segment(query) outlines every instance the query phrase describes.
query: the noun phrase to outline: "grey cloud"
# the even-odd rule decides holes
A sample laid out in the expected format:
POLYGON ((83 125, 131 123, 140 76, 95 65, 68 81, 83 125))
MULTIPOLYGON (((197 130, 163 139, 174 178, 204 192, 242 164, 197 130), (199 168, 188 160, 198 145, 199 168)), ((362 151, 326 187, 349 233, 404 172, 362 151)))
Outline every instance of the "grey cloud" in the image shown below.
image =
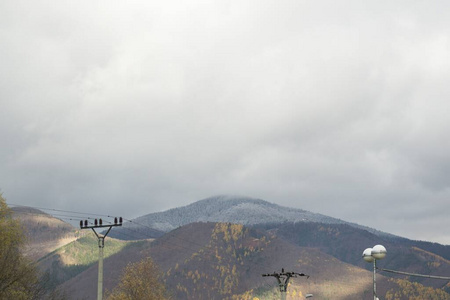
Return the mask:
POLYGON ((0 187, 9 202, 82 211, 120 213, 132 217, 185 204, 215 194, 239 194, 262 198, 279 204, 307 209, 409 237, 450 243, 443 228, 448 227, 448 220, 442 212, 450 208, 444 199, 448 196, 449 148, 446 137, 449 88, 446 82, 450 71, 447 3, 379 2, 375 3, 322 1, 310 2, 289 1, 277 3, 271 1, 227 2, 139 1, 131 3, 84 2, 68 3, 4 1, 0 5, 0 62, 4 71, 0 74, 0 138, 6 143, 0 150, 0 187))

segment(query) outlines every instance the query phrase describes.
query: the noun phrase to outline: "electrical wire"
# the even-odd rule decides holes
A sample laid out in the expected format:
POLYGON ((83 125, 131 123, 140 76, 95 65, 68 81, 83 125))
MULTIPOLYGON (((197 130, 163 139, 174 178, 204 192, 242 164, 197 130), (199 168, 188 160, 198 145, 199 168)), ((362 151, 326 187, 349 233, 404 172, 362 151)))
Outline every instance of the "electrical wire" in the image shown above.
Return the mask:
POLYGON ((446 280, 450 280, 450 277, 439 276, 431 275, 427 275, 411 273, 399 271, 387 269, 379 268, 377 266, 377 269, 382 271, 392 273, 406 275, 411 276, 428 278, 433 279, 446 280))
MULTIPOLYGON (((90 213, 65 210, 50 208, 41 207, 27 206, 19 204, 13 203, 9 203, 7 204, 19 207, 32 208, 42 210, 61 212, 68 213, 91 216, 105 217, 114 218, 114 216, 102 214, 98 214, 90 213)), ((144 224, 125 218, 123 218, 123 220, 129 223, 135 224, 139 226, 147 228, 151 230, 154 230, 154 228, 144 224)), ((185 243, 189 243, 194 245, 198 247, 203 247, 205 246, 194 242, 191 240, 183 239, 179 237, 173 237, 185 243)), ((86 219, 94 219, 90 217, 86 217, 86 219)), ((144 237, 147 239, 152 237, 146 236, 144 237)), ((139 231, 138 233, 142 235, 145 235, 139 231)), ((121 228, 125 228, 127 227, 123 227, 121 228)))
POLYGON ((71 211, 58 209, 50 208, 39 207, 29 206, 19 204, 11 203, 7 203, 8 205, 12 205, 17 207, 32 208, 42 210, 46 210, 59 212, 72 213, 77 214, 94 216, 103 217, 109 217, 113 218, 113 216, 107 215, 97 214, 82 212, 71 211))
MULTIPOLYGON (((39 216, 54 217, 59 217, 57 218, 61 220, 78 221, 76 222, 81 221, 87 220, 89 225, 94 225, 94 218, 92 217, 87 217, 83 218, 80 216, 76 216, 57 214, 42 214, 35 212, 14 211, 14 214, 29 215, 39 216)), ((120 231, 116 233, 125 237, 129 240, 137 240, 148 239, 151 237, 143 235, 141 232, 137 231, 127 228, 121 228, 124 230, 128 231, 132 233, 137 233, 141 235, 141 236, 127 234, 120 231)), ((115 224, 111 221, 105 220, 101 220, 105 223, 111 224, 115 224)))
MULTIPOLYGON (((19 207, 30 208, 41 210, 60 212, 76 214, 86 217, 80 219, 79 216, 76 217, 78 221, 86 219, 89 220, 95 219, 87 216, 101 216, 110 218, 114 218, 113 216, 109 215, 81 212, 49 208, 29 206, 13 203, 9 203, 7 204, 19 207)), ((131 240, 151 239, 154 238, 144 232, 140 231, 133 230, 132 228, 124 227, 120 227, 124 230, 134 233, 133 235, 127 234, 121 230, 117 233, 123 235, 129 238, 131 237, 131 240), (141 237, 134 235, 136 234, 140 235, 141 237)), ((196 243, 191 240, 183 239, 179 237, 173 236, 171 237, 180 240, 183 244, 177 244, 168 240, 166 240, 163 242, 169 244, 194 252, 194 253, 199 250, 187 247, 186 244, 191 244, 204 249, 205 246, 198 243, 196 243)), ((124 221, 135 224, 139 226, 154 230, 154 228, 144 224, 125 218, 123 218, 124 221)), ((74 218, 66 218, 62 217, 61 219, 67 219, 75 222, 74 218)), ((23 213, 30 214, 41 215, 43 214, 28 212, 23 213)), ((166 247, 162 244, 160 244, 160 247, 164 247, 170 250, 170 248, 166 247)), ((92 221, 88 221, 89 224, 94 225, 92 221)), ((103 222, 112 223, 106 220, 103 220, 103 222)), ((50 214, 53 215, 59 215, 57 214, 50 214)), ((22 213, 21 211, 17 213, 22 213)))
MULTIPOLYGON (((44 213, 44 214, 30 212, 20 211, 15 211, 12 213, 16 214, 31 215, 49 217, 58 217, 58 219, 61 218, 72 218, 75 220, 84 220, 84 218, 79 217, 81 216, 76 216, 60 214, 48 214, 44 213)), ((87 219, 91 219, 89 216, 87 219)))
MULTIPOLYGON (((215 249, 211 248, 208 248, 208 245, 204 245, 195 242, 189 239, 184 239, 178 236, 171 235, 171 237, 181 242, 181 244, 176 243, 171 241, 165 238, 159 246, 167 249, 168 250, 173 250, 167 246, 163 244, 164 243, 184 249, 194 253, 203 249, 203 253, 208 253, 215 256, 215 249), (189 244, 200 249, 189 248, 189 244)), ((102 214, 98 214, 59 209, 39 207, 29 206, 13 203, 7 203, 10 205, 27 208, 32 208, 40 210, 49 211, 68 213, 84 216, 86 216, 80 220, 92 220, 95 218, 89 216, 105 217, 110 218, 114 218, 114 216, 102 214)), ((116 233, 120 233, 125 236, 130 237, 134 240, 149 239, 155 239, 144 232, 134 230, 125 226, 116 233), (129 230, 127 231, 143 236, 140 238, 133 234, 133 236, 125 233, 121 230, 129 230)), ((140 223, 126 218, 121 218, 126 222, 134 224, 142 228, 146 228, 151 230, 155 230, 155 229, 145 224, 140 223)), ((88 221, 89 224, 94 225, 93 222, 88 221)), ((77 220, 79 221, 80 216, 76 216, 77 220)), ((76 221, 72 218, 68 219, 72 221, 76 221)), ((107 222, 112 223, 104 219, 103 222, 107 222)), ((43 214, 34 213, 37 215, 41 215, 43 214)), ((167 232, 164 236, 168 237, 167 232)), ((26 212, 30 214, 32 212, 26 212)), ((50 214, 53 215, 58 215, 56 214, 50 214)))

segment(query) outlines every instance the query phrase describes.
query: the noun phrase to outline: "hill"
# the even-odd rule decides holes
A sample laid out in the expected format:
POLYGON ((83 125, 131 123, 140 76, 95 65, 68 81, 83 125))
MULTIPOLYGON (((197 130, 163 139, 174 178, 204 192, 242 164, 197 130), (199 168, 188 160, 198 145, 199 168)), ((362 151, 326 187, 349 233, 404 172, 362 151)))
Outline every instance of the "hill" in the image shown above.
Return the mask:
MULTIPOLYGON (((18 219, 21 223, 27 238, 26 248, 24 252, 29 258, 37 262, 39 269, 46 274, 46 288, 51 289, 75 276, 88 268, 97 262, 98 258, 98 243, 97 239, 92 231, 80 231, 71 225, 40 210, 28 207, 14 207, 12 209, 14 218, 18 219)), ((114 239, 108 237, 105 241, 106 247, 103 255, 107 257, 122 250, 129 242, 114 239)))
POLYGON ((345 224, 368 231, 381 236, 393 236, 374 229, 327 216, 300 209, 289 208, 277 205, 263 200, 246 197, 222 196, 216 196, 201 200, 186 206, 172 209, 162 212, 148 214, 135 219, 130 223, 126 223, 123 228, 116 230, 112 233, 113 237, 121 239, 131 239, 127 234, 126 229, 134 231, 134 238, 142 238, 157 237, 161 236, 165 233, 184 225, 197 222, 227 222, 235 224, 249 225, 266 224, 264 223, 281 224, 287 222, 316 222, 330 224, 345 224))
MULTIPOLYGON (((302 223, 285 223, 283 224, 266 224, 257 226, 257 228, 270 232, 280 238, 302 247, 313 247, 322 251, 340 260, 369 270, 373 267, 364 261, 360 255, 364 249, 379 244, 384 245, 388 251, 387 257, 378 263, 380 267, 414 273, 441 276, 448 276, 450 273, 450 262, 448 258, 450 255, 450 246, 441 245, 422 241, 413 241, 403 238, 381 237, 361 229, 344 224, 302 223)), ((412 277, 408 280, 437 288, 442 288, 450 292, 446 281, 429 279, 418 277, 412 277)), ((391 277, 391 274, 385 274, 391 277)))
MULTIPOLYGON (((450 246, 420 241, 413 241, 380 232, 376 230, 300 210, 287 209, 258 199, 223 197, 205 199, 182 208, 156 214, 158 222, 145 225, 138 222, 130 223, 136 227, 126 227, 121 234, 128 239, 138 239, 137 226, 145 229, 144 236, 150 233, 161 236, 154 241, 146 240, 128 242, 107 238, 105 252, 105 287, 110 290, 116 285, 122 270, 127 264, 151 256, 163 271, 166 282, 176 299, 272 299, 279 294, 273 278, 262 278, 261 274, 285 269, 310 274, 311 279, 299 278, 291 282, 289 298, 300 300, 305 293, 314 293, 316 299, 371 299, 371 265, 361 260, 361 253, 366 248, 381 243, 388 249, 388 256, 378 265, 384 268, 424 274, 446 276, 450 273, 450 246), (177 226, 174 230, 164 233, 162 224, 165 216, 171 226, 177 226), (207 222, 211 218, 231 219, 236 223, 224 222, 207 222), (202 221, 179 225, 192 219, 202 221), (317 223, 314 218, 325 222, 317 223)), ((82 234, 70 225, 38 210, 20 207, 15 209, 15 217, 22 221, 29 237, 30 247, 29 255, 37 259, 42 270, 48 271, 50 288, 60 284, 72 299, 95 299, 97 274, 97 241, 88 230, 82 234)), ((379 274, 379 294, 388 299, 409 299, 414 295, 422 299, 450 299, 448 282, 386 274, 379 274)))
MULTIPOLYGON (((424 274, 445 276, 450 273, 450 246, 427 242, 410 240, 389 234, 367 227, 299 209, 283 207, 263 200, 245 197, 217 196, 198 201, 188 206, 172 209, 164 212, 149 214, 138 218, 128 225, 131 230, 139 231, 142 236, 153 235, 148 230, 159 230, 160 234, 164 231, 194 222, 226 222, 251 226, 274 233, 279 237, 302 247, 314 247, 344 262, 364 268, 371 268, 361 259, 360 255, 364 249, 381 243, 389 249, 389 255, 383 262, 388 268, 424 274), (424 260, 425 256, 430 260, 424 260)), ((410 280, 435 287, 445 287, 445 282, 415 277, 410 280)))
MULTIPOLYGON (((339 272, 346 280, 362 282, 362 287, 344 289, 337 294, 337 299, 351 299, 348 295, 361 292, 370 285, 370 272, 345 264, 317 250, 302 248, 241 225, 226 223, 194 223, 179 228, 150 243, 140 247, 130 247, 104 261, 105 273, 111 276, 107 281, 105 277, 105 287, 111 289, 116 283, 121 269, 125 266, 124 261, 125 256, 130 261, 135 261, 147 256, 152 257, 164 273, 167 285, 174 295, 174 299, 230 299, 234 296, 242 300, 245 294, 251 295, 256 288, 261 295, 273 292, 276 282, 272 282, 270 278, 263 278, 261 274, 281 269, 281 266, 289 266, 299 272, 314 273, 314 278, 308 283, 315 288, 323 282, 338 284, 344 280, 333 275, 334 272, 339 272), (367 273, 366 279, 361 280, 360 273, 367 273), (331 262, 330 266, 324 268, 321 266, 331 262)), ((96 287, 91 284, 92 280, 96 275, 96 268, 92 267, 63 285, 77 292, 77 298, 95 299, 96 287)), ((302 288, 307 289, 308 284, 299 284, 297 294, 302 288)), ((298 280, 307 281, 303 278, 298 280)))
MULTIPOLYGON (((262 277, 261 274, 279 271, 283 268, 290 271, 302 272, 312 276, 308 279, 302 277, 294 279, 290 285, 288 299, 305 299, 301 296, 312 292, 316 299, 372 299, 372 278, 371 271, 341 261, 318 248, 310 247, 301 247, 265 231, 251 228, 238 224, 207 222, 209 223, 194 223, 177 228, 152 242, 144 241, 127 246, 121 251, 106 259, 104 265, 106 276, 104 280, 105 287, 110 290, 117 284, 121 271, 128 262, 133 262, 149 256, 159 265, 168 287, 172 292, 174 299, 250 299, 256 297, 263 299, 272 299, 279 296, 275 279, 270 277, 262 277)), ((84 272, 66 282, 63 286, 75 298, 95 299, 96 291, 95 280, 98 272, 94 264, 84 272)), ((397 292, 409 284, 408 293, 419 291, 436 299, 448 299, 449 295, 440 289, 428 288, 418 284, 414 286, 408 281, 396 281, 378 274, 379 294, 384 295, 397 292)), ((397 299, 409 299, 410 294, 400 295, 397 299)), ((359 252, 356 256, 361 257, 359 252)))
POLYGON ((23 226, 27 239, 27 246, 23 253, 35 261, 58 248, 75 240, 81 236, 81 232, 71 225, 63 221, 37 209, 26 207, 12 207, 13 217, 19 219, 23 226))
MULTIPOLYGON (((51 289, 77 275, 98 262, 98 241, 94 233, 88 231, 85 235, 67 244, 48 254, 37 261, 40 269, 48 274, 49 278, 48 279, 47 287, 51 289)), ((104 257, 108 257, 124 249, 131 242, 129 242, 109 238, 105 239, 104 257)))

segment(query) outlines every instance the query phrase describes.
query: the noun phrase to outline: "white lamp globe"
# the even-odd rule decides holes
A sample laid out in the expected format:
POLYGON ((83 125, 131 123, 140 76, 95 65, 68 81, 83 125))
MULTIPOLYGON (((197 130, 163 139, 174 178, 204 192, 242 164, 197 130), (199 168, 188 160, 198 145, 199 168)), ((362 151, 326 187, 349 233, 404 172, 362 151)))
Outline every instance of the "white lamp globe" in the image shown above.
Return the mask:
POLYGON ((365 261, 369 263, 374 261, 374 257, 372 255, 372 250, 374 249, 370 248, 368 248, 364 250, 362 256, 365 261))
POLYGON ((377 245, 372 248, 371 255, 376 259, 382 259, 386 256, 387 252, 386 248, 384 246, 380 245, 377 245))

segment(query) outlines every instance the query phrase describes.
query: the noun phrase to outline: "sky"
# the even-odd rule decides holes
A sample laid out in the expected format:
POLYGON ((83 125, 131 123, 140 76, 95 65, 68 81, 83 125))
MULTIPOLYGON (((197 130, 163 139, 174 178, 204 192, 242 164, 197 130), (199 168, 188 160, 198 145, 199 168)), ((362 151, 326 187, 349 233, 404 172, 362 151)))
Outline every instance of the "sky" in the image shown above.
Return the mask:
POLYGON ((450 244, 450 138, 450 84, 450 1, 312 1, 296 0, 208 1, 204 0, 104 1, 45 1, 1 0, 0 8, 0 190, 8 203, 92 213, 117 215, 130 218, 189 204, 211 196, 227 194, 254 197, 285 206, 299 208, 357 223, 409 238, 450 244))

